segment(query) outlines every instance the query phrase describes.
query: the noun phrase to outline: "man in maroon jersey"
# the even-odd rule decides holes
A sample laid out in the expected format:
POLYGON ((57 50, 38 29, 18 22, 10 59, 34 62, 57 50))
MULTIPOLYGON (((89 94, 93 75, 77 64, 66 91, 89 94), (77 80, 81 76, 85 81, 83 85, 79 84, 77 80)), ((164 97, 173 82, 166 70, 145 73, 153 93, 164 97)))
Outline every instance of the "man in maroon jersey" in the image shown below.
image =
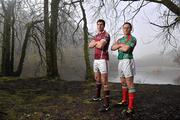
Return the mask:
POLYGON ((94 64, 93 66, 96 83, 96 95, 91 99, 94 101, 101 101, 101 85, 103 88, 103 101, 104 105, 99 109, 99 112, 105 112, 110 110, 109 103, 109 95, 110 93, 108 83, 108 62, 109 58, 108 49, 110 41, 110 35, 104 30, 105 26, 105 21, 101 19, 100 18, 97 22, 97 30, 98 32, 91 42, 89 44, 89 48, 94 48, 95 50, 94 60, 94 64))

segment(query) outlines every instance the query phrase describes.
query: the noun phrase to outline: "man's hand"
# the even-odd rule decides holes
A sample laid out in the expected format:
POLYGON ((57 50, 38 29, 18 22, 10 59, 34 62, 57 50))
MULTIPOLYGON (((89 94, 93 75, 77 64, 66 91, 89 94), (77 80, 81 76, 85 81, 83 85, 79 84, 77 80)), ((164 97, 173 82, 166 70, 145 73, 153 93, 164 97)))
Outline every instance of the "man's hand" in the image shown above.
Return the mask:
POLYGON ((89 47, 90 48, 94 48, 97 44, 98 43, 94 40, 92 40, 89 44, 88 48, 89 47))
POLYGON ((131 47, 123 43, 122 43, 120 44, 119 45, 118 51, 119 50, 120 51, 127 52, 130 48, 131 47))
POLYGON ((120 43, 118 44, 119 48, 123 47, 125 44, 124 43, 120 43))
POLYGON ((96 42, 97 43, 95 47, 101 49, 103 49, 107 42, 105 39, 101 39, 100 41, 96 42))
POLYGON ((123 46, 123 44, 121 43, 116 42, 116 43, 112 45, 111 50, 113 51, 117 50, 123 46))

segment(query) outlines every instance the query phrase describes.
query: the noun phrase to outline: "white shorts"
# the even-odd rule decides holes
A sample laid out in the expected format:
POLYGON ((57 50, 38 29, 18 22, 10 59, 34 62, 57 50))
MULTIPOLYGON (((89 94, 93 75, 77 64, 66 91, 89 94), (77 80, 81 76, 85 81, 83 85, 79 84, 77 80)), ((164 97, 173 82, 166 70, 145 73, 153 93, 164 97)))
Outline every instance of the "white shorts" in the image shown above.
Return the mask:
POLYGON ((102 74, 104 73, 108 73, 108 60, 102 59, 98 59, 100 60, 94 60, 94 62, 93 66, 94 72, 100 72, 102 74))
POLYGON ((134 76, 136 73, 135 64, 134 59, 121 59, 123 60, 119 60, 118 68, 118 72, 120 77, 125 77, 125 78, 134 76))

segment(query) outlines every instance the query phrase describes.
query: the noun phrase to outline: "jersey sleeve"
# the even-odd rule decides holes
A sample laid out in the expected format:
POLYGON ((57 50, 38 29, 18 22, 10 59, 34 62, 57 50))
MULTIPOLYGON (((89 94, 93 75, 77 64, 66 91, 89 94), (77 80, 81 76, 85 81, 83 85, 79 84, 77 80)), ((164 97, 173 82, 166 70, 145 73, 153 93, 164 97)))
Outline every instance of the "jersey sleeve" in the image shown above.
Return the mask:
POLYGON ((96 41, 97 35, 96 35, 92 37, 93 38, 91 39, 96 41))
POLYGON ((108 34, 107 33, 104 37, 104 38, 106 41, 107 42, 111 41, 110 40, 110 35, 108 34))
POLYGON ((126 45, 127 45, 133 48, 136 46, 136 38, 132 38, 131 40, 126 43, 126 45))

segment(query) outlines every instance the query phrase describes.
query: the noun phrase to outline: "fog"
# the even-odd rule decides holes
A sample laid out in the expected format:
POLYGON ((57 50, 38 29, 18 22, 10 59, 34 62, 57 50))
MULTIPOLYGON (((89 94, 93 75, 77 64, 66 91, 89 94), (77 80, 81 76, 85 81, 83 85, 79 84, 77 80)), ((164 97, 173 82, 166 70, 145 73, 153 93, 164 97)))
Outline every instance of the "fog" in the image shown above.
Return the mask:
MULTIPOLYGON (((157 27, 150 24, 149 22, 154 22, 154 23, 162 25, 162 19, 159 18, 162 14, 166 8, 157 4, 151 3, 147 6, 142 8, 140 11, 132 21, 133 27, 132 35, 136 37, 137 41, 137 44, 134 50, 134 58, 135 60, 137 73, 135 79, 135 83, 159 84, 180 84, 180 77, 178 73, 180 73, 180 67, 177 63, 173 62, 174 58, 171 52, 172 49, 176 49, 179 45, 179 40, 180 34, 176 29, 173 31, 176 38, 176 40, 172 41, 172 45, 167 44, 163 44, 164 42, 163 36, 158 36, 161 30, 161 29, 157 27)), ((82 44, 75 47, 71 45, 67 45, 67 46, 63 48, 63 59, 58 59, 58 65, 59 69, 60 77, 65 80, 84 80, 85 76, 85 65, 83 55, 83 39, 82 44)), ((114 43, 116 39, 122 37, 122 32, 121 27, 124 22, 122 15, 121 17, 115 19, 113 12, 105 10, 106 14, 102 12, 98 17, 93 17, 92 14, 93 14, 88 5, 84 4, 87 14, 88 24, 88 28, 89 32, 92 36, 96 34, 96 21, 101 18, 102 18, 106 21, 106 25, 105 30, 110 33, 111 39, 111 43, 109 47, 114 43)), ((42 76, 46 74, 45 68, 41 68, 39 63, 37 61, 38 54, 34 54, 33 56, 29 56, 25 61, 22 77, 32 77, 42 76)), ((118 62, 117 57, 117 52, 113 52, 109 49, 110 56, 110 65, 109 82, 119 82, 119 79, 117 69, 118 62)), ((90 54, 91 62, 91 66, 93 63, 93 50, 89 50, 90 54)), ((121 4, 118 9, 118 11, 122 11, 121 10, 125 4, 121 4)), ((132 15, 126 14, 127 19, 133 16, 132 15)), ((138 3, 135 3, 133 7, 136 7, 138 3)), ((80 36, 82 39, 83 35, 82 33, 82 37, 80 36)))

